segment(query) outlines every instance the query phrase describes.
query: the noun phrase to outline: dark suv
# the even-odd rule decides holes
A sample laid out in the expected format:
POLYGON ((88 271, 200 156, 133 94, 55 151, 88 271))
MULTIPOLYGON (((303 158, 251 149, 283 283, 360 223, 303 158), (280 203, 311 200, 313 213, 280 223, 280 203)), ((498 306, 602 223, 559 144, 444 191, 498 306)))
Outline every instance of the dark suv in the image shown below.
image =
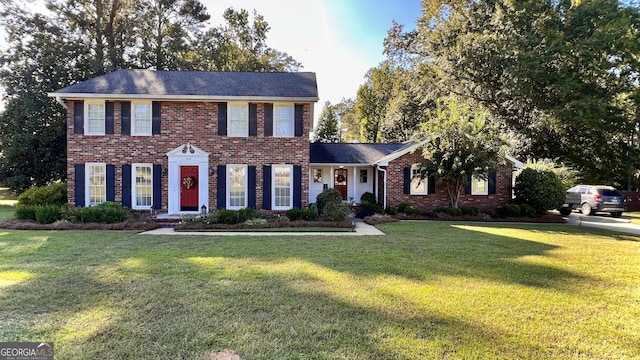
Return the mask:
POLYGON ((624 195, 619 191, 613 187, 609 186, 595 185, 578 185, 567 190, 565 203, 559 212, 564 216, 567 216, 575 209, 579 210, 582 214, 587 215, 597 212, 608 212, 614 217, 620 217, 625 209, 625 202, 624 195))

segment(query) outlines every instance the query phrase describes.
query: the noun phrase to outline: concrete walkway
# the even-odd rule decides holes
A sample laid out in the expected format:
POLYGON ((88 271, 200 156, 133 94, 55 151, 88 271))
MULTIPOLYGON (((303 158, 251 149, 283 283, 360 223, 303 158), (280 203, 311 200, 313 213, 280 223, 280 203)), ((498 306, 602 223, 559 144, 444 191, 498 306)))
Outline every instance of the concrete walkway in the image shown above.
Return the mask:
POLYGON ((160 228, 140 233, 140 235, 183 235, 228 236, 355 236, 386 235, 374 226, 367 224, 360 220, 355 220, 355 232, 270 232, 266 231, 262 232, 244 232, 236 231, 232 232, 214 231, 192 232, 177 232, 172 228, 160 228))

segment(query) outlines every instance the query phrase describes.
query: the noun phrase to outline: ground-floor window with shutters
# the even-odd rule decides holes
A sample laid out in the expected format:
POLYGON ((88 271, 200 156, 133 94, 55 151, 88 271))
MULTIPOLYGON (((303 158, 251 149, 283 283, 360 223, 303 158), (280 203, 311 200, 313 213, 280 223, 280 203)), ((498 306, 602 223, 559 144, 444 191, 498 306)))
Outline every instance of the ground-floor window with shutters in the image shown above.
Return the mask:
POLYGON ((473 175, 471 178, 471 195, 488 195, 489 193, 489 184, 488 179, 484 178, 480 177, 482 176, 473 175))
POLYGON ((228 207, 226 208, 236 210, 247 207, 247 165, 227 165, 227 171, 228 177, 227 181, 228 185, 228 207))
POLYGON ((86 204, 90 206, 97 205, 107 201, 106 192, 106 164, 102 163, 88 163, 86 166, 86 184, 88 184, 87 199, 86 204))
POLYGON ((133 174, 132 183, 134 184, 133 189, 133 209, 147 209, 151 208, 153 199, 153 169, 152 164, 132 164, 132 176, 133 174))
POLYGON ((288 165, 272 165, 273 177, 273 210, 286 210, 292 208, 292 166, 288 165))
POLYGON ((421 169, 420 165, 413 165, 411 168, 411 195, 425 195, 429 193, 428 189, 427 178, 421 178, 421 169))

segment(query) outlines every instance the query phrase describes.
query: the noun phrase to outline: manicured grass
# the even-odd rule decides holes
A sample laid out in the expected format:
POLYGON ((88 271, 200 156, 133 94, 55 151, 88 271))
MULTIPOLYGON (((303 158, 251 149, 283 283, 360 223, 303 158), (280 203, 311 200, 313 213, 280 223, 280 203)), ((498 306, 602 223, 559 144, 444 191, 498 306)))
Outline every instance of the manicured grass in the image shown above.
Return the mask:
POLYGON ((304 232, 308 233, 313 232, 352 232, 356 231, 352 228, 345 228, 323 227, 286 227, 282 228, 254 228, 232 229, 192 229, 176 230, 176 232, 304 232))
POLYGON ((519 359, 631 359, 640 357, 640 237, 565 225, 506 225, 434 222, 405 222, 380 225, 388 235, 371 237, 275 236, 152 236, 123 231, 0 231, 0 341, 54 341, 57 359, 207 359, 210 352, 233 349, 244 359, 519 359))
POLYGON ((10 205, 0 205, 0 221, 15 218, 15 207, 10 205))

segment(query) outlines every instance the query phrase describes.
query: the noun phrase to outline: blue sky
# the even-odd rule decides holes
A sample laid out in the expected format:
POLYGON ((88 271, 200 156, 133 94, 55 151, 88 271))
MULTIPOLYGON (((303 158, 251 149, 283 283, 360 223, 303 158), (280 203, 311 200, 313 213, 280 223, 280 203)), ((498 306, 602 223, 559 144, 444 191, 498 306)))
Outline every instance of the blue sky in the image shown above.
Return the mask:
POLYGON ((338 103, 344 98, 355 98, 359 86, 364 83, 364 75, 371 68, 376 66, 385 58, 383 54, 383 41, 394 20, 409 29, 414 28, 416 20, 421 16, 420 0, 233 0, 202 0, 212 16, 212 25, 222 23, 221 13, 227 8, 255 10, 269 23, 271 29, 267 36, 267 45, 287 53, 303 64, 301 71, 315 72, 317 76, 320 100, 317 104, 315 117, 317 118, 325 102, 338 103))

